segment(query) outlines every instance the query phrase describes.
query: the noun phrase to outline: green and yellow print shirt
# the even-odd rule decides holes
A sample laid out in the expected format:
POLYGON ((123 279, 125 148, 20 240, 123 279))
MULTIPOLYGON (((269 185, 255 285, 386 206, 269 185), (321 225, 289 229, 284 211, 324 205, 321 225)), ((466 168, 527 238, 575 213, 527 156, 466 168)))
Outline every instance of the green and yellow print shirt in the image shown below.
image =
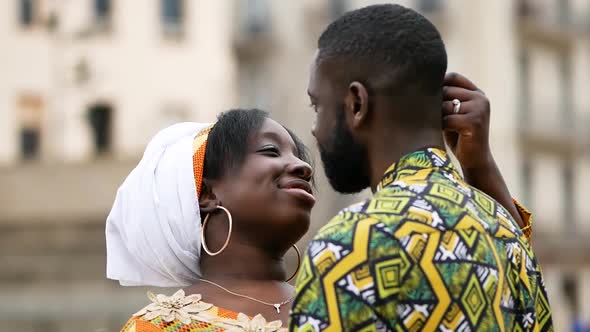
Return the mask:
POLYGON ((406 155, 388 169, 372 198, 343 210, 321 230, 308 247, 297 282, 297 293, 292 310, 290 329, 304 331, 548 331, 553 329, 550 309, 540 268, 529 243, 507 210, 484 193, 468 185, 457 172, 445 152, 433 147, 406 155))

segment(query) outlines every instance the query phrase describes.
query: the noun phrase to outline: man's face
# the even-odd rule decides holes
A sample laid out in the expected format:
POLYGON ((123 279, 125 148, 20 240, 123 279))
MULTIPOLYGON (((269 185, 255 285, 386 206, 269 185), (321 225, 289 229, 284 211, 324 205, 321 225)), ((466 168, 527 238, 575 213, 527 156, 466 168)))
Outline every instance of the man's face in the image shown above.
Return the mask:
POLYGON ((344 99, 348 90, 347 86, 340 87, 333 83, 336 79, 330 79, 330 70, 321 67, 317 60, 317 52, 311 67, 308 94, 315 113, 315 119, 312 129, 312 133, 316 139, 326 175, 332 187, 340 193, 355 193, 367 188, 370 184, 368 168, 368 157, 367 148, 355 140, 347 124, 344 99))

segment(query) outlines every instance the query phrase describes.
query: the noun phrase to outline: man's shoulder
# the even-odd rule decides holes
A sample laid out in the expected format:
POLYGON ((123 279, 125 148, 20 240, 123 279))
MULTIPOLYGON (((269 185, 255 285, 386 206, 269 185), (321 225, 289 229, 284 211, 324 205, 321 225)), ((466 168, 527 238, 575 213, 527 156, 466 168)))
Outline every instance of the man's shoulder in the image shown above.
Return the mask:
POLYGON ((339 211, 335 216, 331 218, 329 222, 322 227, 320 229, 314 238, 314 240, 328 240, 334 237, 338 237, 342 233, 347 233, 353 230, 358 221, 370 217, 366 214, 365 209, 366 205, 370 202, 372 198, 369 198, 362 201, 354 203, 339 211))
POLYGON ((343 234, 349 234, 355 230, 361 223, 370 222, 370 220, 380 221, 387 220, 389 216, 404 217, 407 207, 417 195, 408 189, 398 186, 392 186, 383 189, 370 197, 350 205, 340 211, 324 226, 319 231, 313 240, 328 240, 335 237, 340 238, 343 234))

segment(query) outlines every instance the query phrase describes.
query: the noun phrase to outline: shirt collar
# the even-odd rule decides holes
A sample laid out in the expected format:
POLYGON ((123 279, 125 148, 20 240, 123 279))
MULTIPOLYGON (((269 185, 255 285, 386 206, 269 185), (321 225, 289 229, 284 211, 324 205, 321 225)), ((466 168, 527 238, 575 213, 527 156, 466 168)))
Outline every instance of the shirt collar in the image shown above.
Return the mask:
POLYGON ((403 156, 396 162, 391 165, 385 172, 380 182, 377 187, 377 192, 403 177, 413 174, 418 170, 425 169, 437 168, 447 172, 453 173, 455 176, 460 177, 445 150, 430 147, 418 150, 403 156))

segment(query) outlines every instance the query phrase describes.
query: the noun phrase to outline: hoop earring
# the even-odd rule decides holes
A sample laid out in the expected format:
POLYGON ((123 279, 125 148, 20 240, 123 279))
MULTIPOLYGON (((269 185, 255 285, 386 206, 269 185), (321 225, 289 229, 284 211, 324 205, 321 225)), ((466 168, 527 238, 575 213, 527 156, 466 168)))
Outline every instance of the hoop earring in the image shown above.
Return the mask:
POLYGON ((287 283, 297 276, 299 270, 301 265, 301 255, 300 251, 296 245, 293 245, 294 250, 295 249, 297 256, 298 261, 296 270, 291 277, 286 280, 287 283))
POLYGON ((230 240, 232 231, 232 218, 231 214, 227 209, 222 206, 218 206, 215 208, 223 210, 226 213, 228 217, 229 231, 225 242, 221 248, 216 252, 210 251, 206 244, 205 237, 205 232, 207 223, 211 213, 207 214, 203 222, 202 228, 201 239, 202 246, 206 253, 211 256, 215 256, 218 255, 226 249, 230 240))

